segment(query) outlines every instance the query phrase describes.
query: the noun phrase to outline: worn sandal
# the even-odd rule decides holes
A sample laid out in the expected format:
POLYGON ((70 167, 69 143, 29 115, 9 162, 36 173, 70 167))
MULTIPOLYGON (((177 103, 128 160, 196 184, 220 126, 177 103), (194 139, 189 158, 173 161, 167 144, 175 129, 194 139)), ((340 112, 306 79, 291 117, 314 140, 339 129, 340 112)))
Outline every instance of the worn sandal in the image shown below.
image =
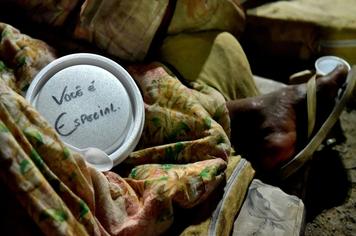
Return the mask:
MULTIPOLYGON (((355 85, 356 77, 356 66, 353 66, 349 72, 346 80, 344 85, 339 89, 339 93, 336 99, 334 107, 329 116, 307 145, 290 161, 282 167, 279 174, 282 179, 285 179, 293 174, 303 166, 305 162, 309 161, 312 157, 313 154, 323 141, 335 123, 338 119, 345 106, 348 99, 352 93, 353 89, 355 85)), ((314 127, 315 123, 316 101, 316 94, 315 75, 308 81, 307 88, 307 97, 308 119, 308 138, 312 134, 314 127)))

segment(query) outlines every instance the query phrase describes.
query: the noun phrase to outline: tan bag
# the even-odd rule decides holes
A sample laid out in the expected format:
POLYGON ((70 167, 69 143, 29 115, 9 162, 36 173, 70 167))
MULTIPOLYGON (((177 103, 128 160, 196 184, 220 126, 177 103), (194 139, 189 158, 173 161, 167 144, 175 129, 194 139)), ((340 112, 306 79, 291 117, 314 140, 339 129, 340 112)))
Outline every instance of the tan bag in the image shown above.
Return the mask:
POLYGON ((283 56, 291 58, 297 57, 302 60, 310 60, 323 55, 335 55, 343 58, 351 64, 356 64, 356 5, 354 0, 294 0, 290 1, 279 1, 263 5, 247 11, 247 17, 248 21, 247 32, 248 43, 256 47, 264 53, 283 56))

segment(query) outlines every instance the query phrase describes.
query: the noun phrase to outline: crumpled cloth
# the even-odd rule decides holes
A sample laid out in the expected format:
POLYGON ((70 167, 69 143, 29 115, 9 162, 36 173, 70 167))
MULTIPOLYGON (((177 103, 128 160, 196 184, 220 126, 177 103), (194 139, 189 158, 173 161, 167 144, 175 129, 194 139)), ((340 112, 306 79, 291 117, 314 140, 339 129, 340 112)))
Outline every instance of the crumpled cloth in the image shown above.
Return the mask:
POLYGON ((142 137, 139 143, 139 150, 133 152, 125 162, 134 164, 153 163, 186 163, 219 157, 226 160, 230 154, 231 147, 228 135, 230 131, 228 111, 223 98, 217 91, 207 86, 196 84, 192 84, 196 89, 191 89, 185 86, 163 66, 157 63, 153 63, 147 66, 132 66, 128 67, 128 71, 134 78, 142 92, 145 104, 145 124, 142 137))
POLYGON ((214 194, 218 187, 227 180, 228 185, 211 227, 216 233, 223 229, 227 235, 230 228, 221 229, 220 223, 231 217, 230 227, 238 210, 254 171, 247 162, 241 162, 241 158, 231 157, 231 148, 229 140, 229 120, 223 97, 215 90, 201 84, 193 84, 193 89, 182 84, 172 73, 159 63, 152 63, 146 66, 132 65, 128 69, 135 79, 143 94, 146 116, 144 132, 137 149, 128 158, 122 166, 131 171, 128 175, 119 175, 114 172, 101 173, 87 166, 81 155, 70 150, 61 141, 57 133, 25 99, 15 91, 23 92, 35 74, 46 64, 55 58, 52 49, 44 43, 24 35, 9 25, 0 24, 2 36, 0 43, 0 137, 0 181, 17 200, 42 232, 47 235, 158 235, 168 230, 174 220, 175 208, 190 208, 195 207, 214 194), (11 64, 21 58, 23 63, 11 64), (236 193, 239 201, 234 201, 236 193))
POLYGON ((241 34, 245 23, 245 17, 244 12, 241 8, 238 0, 212 0, 208 1, 196 0, 114 0, 107 1, 97 0, 88 0, 84 1, 72 0, 5 0, 8 4, 23 10, 28 17, 37 22, 54 26, 60 26, 68 29, 75 38, 84 40, 94 44, 104 51, 125 61, 141 61, 145 59, 152 45, 161 40, 165 33, 174 34, 184 32, 192 32, 212 30, 227 31, 235 35, 241 34))
POLYGON ((56 56, 53 48, 44 43, 43 41, 31 38, 29 36, 22 34, 15 28, 9 25, 0 22, 0 30, 1 34, 0 49, 1 60, 0 65, 1 72, 3 73, 2 77, 8 81, 8 85, 14 90, 22 94, 26 91, 34 77, 39 71, 41 69, 50 62, 54 60, 56 56), (6 67, 5 64, 10 68, 15 68, 13 74, 9 73, 5 76, 6 67))
POLYGON ((248 60, 241 46, 234 36, 228 32, 212 31, 204 31, 193 33, 183 33, 176 35, 168 36, 165 38, 159 51, 159 58, 165 63, 174 67, 186 81, 192 81, 207 85, 216 89, 224 96, 225 100, 234 100, 248 97, 257 96, 259 92, 256 86, 253 82, 253 77, 248 60))

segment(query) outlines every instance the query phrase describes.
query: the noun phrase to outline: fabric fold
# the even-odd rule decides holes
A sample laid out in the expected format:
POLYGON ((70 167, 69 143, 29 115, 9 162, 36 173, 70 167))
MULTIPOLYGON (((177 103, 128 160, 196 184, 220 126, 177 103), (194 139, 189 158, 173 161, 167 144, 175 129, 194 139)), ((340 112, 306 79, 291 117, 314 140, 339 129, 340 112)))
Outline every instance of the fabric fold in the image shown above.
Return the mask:
POLYGON ((150 47, 152 41, 162 21, 168 6, 169 1, 165 0, 153 1, 142 0, 138 1, 124 0, 105 1, 97 0, 92 1, 85 1, 81 8, 80 18, 74 33, 75 37, 87 40, 94 43, 100 48, 112 55, 120 57, 122 60, 135 61, 139 61, 144 59, 150 47))
MULTIPOLYGON (((23 93, 37 72, 55 57, 51 48, 43 42, 22 34, 17 29, 5 24, 0 24, 3 35, 0 44, 0 87, 0 169, 0 181, 9 187, 11 193, 21 204, 23 208, 44 233, 48 235, 154 235, 165 233, 174 223, 177 211, 207 204, 216 205, 208 200, 214 195, 219 195, 228 175, 231 171, 231 166, 237 163, 231 156, 231 147, 229 139, 229 120, 224 98, 212 88, 197 84, 193 84, 189 87, 181 83, 174 74, 160 63, 128 67, 140 88, 145 101, 146 121, 144 133, 136 150, 131 154, 126 163, 131 171, 129 175, 110 172, 101 173, 87 166, 82 156, 66 147, 60 137, 41 115, 16 91, 23 93), (20 57, 26 63, 16 64, 20 57)), ((247 183, 242 180, 237 198, 243 198, 247 183)), ((247 178, 252 178, 254 172, 250 171, 247 178)))

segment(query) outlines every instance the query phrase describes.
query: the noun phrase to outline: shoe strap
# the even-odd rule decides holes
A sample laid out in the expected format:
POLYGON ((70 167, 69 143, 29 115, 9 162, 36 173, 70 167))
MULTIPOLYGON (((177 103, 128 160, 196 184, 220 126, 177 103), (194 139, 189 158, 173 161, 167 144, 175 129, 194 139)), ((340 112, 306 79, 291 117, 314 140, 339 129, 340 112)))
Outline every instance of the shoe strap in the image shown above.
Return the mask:
POLYGON ((311 136, 315 126, 316 112, 316 75, 314 75, 308 80, 307 85, 307 98, 308 126, 308 140, 311 136))

